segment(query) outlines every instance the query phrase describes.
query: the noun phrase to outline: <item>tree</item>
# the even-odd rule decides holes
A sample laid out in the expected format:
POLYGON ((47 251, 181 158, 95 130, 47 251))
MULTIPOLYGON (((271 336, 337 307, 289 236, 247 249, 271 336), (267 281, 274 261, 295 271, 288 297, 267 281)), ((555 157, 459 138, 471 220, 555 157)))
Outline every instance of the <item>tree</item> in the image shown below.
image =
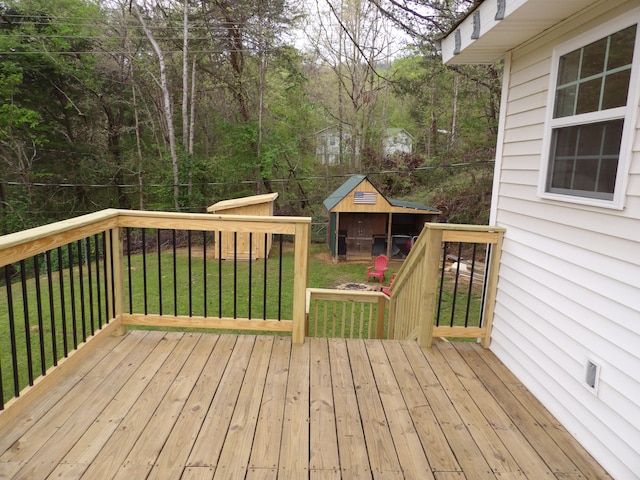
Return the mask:
MULTIPOLYGON (((158 58, 160 78, 160 86, 163 96, 162 108, 165 118, 170 152, 172 164, 173 178, 174 183, 173 188, 174 208, 179 211, 179 206, 180 182, 178 158, 176 147, 176 139, 174 127, 173 111, 167 76, 167 68, 164 53, 159 43, 156 39, 152 31, 149 27, 141 11, 135 1, 131 1, 131 9, 141 25, 158 58)), ((185 57, 187 52, 184 52, 185 57)))
POLYGON ((315 5, 318 22, 316 28, 309 29, 309 36, 319 62, 333 72, 335 79, 335 98, 324 101, 329 123, 337 123, 340 134, 340 149, 346 144, 349 162, 352 167, 360 168, 360 157, 363 150, 369 149, 380 150, 381 144, 376 144, 374 140, 379 138, 386 125, 384 112, 376 116, 379 96, 388 86, 388 79, 381 75, 381 71, 390 60, 392 38, 385 20, 373 3, 366 0, 317 0, 315 5))

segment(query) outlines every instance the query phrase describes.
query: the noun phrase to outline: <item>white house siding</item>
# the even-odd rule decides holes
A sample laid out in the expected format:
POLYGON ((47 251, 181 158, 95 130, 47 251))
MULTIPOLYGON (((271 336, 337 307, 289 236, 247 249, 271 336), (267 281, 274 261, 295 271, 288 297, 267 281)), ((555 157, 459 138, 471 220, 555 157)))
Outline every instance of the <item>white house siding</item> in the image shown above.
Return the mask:
POLYGON ((507 228, 501 266, 491 348, 497 355, 616 479, 640 479, 640 126, 637 126, 624 210, 591 207, 541 199, 537 193, 553 47, 639 6, 637 1, 607 0, 510 53, 506 66, 510 70, 502 114, 503 122, 498 150, 500 170, 496 172, 496 189, 492 217, 497 224, 507 228), (599 389, 596 396, 583 385, 584 370, 588 357, 601 365, 599 389))

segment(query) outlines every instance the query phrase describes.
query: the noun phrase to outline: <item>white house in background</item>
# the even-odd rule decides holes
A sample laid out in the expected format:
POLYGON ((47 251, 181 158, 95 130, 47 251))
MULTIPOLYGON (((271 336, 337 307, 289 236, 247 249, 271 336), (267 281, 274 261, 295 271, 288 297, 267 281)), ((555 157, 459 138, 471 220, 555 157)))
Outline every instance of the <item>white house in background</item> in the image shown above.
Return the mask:
POLYGON ((492 337, 491 349, 616 479, 640 479, 640 135, 639 126, 640 82, 640 4, 639 0, 483 0, 442 39, 442 56, 446 64, 492 63, 504 58, 504 72, 491 217, 491 224, 506 227, 492 337))
MULTIPOLYGON (((339 163, 341 145, 340 138, 340 131, 338 125, 333 125, 315 133, 316 141, 316 155, 322 164, 327 164, 332 165, 339 163)), ((414 137, 403 128, 387 128, 382 139, 383 155, 392 155, 398 153, 412 153, 414 137)), ((344 162, 348 163, 349 159, 353 152, 351 129, 349 125, 343 125, 342 130, 342 150, 344 162)), ((354 139, 357 143, 355 146, 355 155, 360 156, 360 139, 354 139)))
POLYGON ((414 137, 403 128, 387 128, 383 140, 383 155, 392 155, 400 153, 404 153, 408 154, 412 153, 414 137))

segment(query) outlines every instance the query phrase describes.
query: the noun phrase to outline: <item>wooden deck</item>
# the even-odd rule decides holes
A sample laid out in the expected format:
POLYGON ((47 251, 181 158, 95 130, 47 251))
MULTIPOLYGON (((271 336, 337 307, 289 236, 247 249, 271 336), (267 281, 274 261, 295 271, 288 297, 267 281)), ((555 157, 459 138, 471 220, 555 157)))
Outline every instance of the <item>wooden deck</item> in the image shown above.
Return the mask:
POLYGON ((431 350, 420 349, 415 342, 308 339, 303 346, 292 346, 289 337, 229 335, 144 331, 130 331, 123 337, 108 337, 41 396, 21 399, 29 402, 26 411, 0 423, 0 478, 33 479, 244 479, 425 479, 450 480, 477 479, 600 479, 609 477, 492 354, 475 344, 436 342, 431 350))

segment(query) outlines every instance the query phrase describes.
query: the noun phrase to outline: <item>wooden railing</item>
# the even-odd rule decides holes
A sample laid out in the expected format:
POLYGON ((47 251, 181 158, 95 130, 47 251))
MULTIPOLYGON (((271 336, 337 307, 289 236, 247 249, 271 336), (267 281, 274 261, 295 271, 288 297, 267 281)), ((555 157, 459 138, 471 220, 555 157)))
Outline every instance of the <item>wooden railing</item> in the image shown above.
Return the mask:
POLYGON ((0 402, 0 411, 8 398, 21 396, 23 387, 43 383, 53 367, 65 363, 69 357, 82 358, 82 346, 108 333, 123 333, 126 326, 145 326, 280 331, 291 332, 294 343, 303 343, 305 334, 316 336, 417 339, 422 346, 429 346, 434 337, 479 337, 487 347, 489 341, 503 231, 499 228, 428 223, 396 276, 389 297, 379 292, 308 289, 310 219, 297 217, 264 217, 109 210, 0 237, 0 268, 5 269, 0 280, 0 402), (255 251, 276 250, 256 263, 249 252, 247 261, 239 262, 235 255, 222 261, 223 237, 235 244, 247 243, 251 253, 253 241, 261 244, 255 251), (457 301, 458 292, 466 292, 467 301, 457 301), (284 262, 284 249, 294 249, 284 262), (479 311, 477 324, 469 320, 479 311), (471 308, 472 300, 481 306, 471 308), (284 278, 290 283, 283 289, 284 278))
POLYGON ((355 291, 332 289, 307 288, 307 335, 313 337, 326 337, 378 339, 386 338, 386 328, 385 321, 388 304, 388 297, 381 292, 367 291, 355 291))
POLYGON ((421 346, 430 347, 434 337, 440 337, 481 339, 485 347, 489 346, 502 242, 504 229, 498 227, 428 223, 425 227, 399 271, 391 288, 389 337, 399 339, 417 339, 421 346))
POLYGON ((78 354, 81 346, 104 332, 122 333, 127 325, 279 331, 291 331, 294 343, 303 343, 305 331, 305 299, 308 269, 310 219, 298 217, 264 217, 108 210, 0 237, 0 268, 2 272, 0 296, 0 410, 4 408, 6 399, 19 396, 23 387, 36 385, 55 366, 78 354), (280 239, 273 247, 279 255, 273 260, 251 261, 238 262, 236 258, 223 259, 214 252, 222 243, 222 234, 237 242, 264 242, 264 249, 271 247, 271 235, 280 239), (293 245, 293 260, 284 265, 282 252, 293 245), (176 244, 176 231, 184 232, 186 243, 176 244), (276 298, 275 307, 266 310, 267 299, 276 298), (193 297, 205 298, 202 305, 194 305, 193 297), (178 265, 178 258, 186 258, 183 272, 178 265), (192 250, 193 245, 200 249, 198 261, 192 250), (289 279, 289 287, 283 288, 283 278, 289 279), (176 254, 178 248, 187 249, 186 253, 176 254), (155 240, 146 242, 145 235, 155 240))

